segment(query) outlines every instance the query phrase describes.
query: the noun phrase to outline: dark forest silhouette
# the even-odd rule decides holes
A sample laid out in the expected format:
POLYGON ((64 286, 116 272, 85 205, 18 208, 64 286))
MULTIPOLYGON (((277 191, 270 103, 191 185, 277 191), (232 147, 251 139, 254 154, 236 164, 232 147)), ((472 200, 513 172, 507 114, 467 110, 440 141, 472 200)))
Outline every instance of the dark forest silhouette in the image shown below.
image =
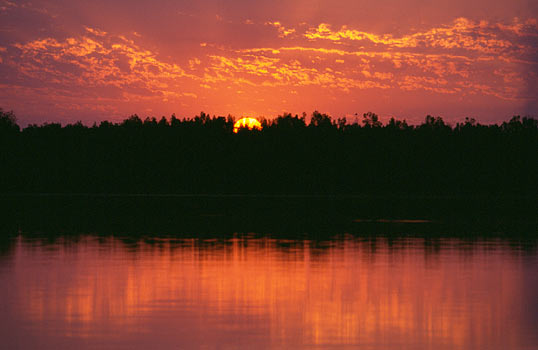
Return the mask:
POLYGON ((232 117, 212 117, 204 113, 191 119, 139 118, 136 114, 119 123, 104 121, 89 128, 79 122, 64 126, 54 123, 19 128, 13 112, 0 111, 0 193, 176 193, 199 194, 326 194, 425 195, 538 195, 538 120, 516 116, 500 125, 483 125, 470 118, 451 127, 439 117, 427 116, 422 124, 414 126, 393 118, 384 126, 375 113, 364 113, 361 123, 350 124, 343 118, 335 120, 325 114, 314 112, 308 124, 305 115, 284 114, 273 120, 262 119, 263 130, 241 130, 236 134, 232 133, 234 121, 232 117))

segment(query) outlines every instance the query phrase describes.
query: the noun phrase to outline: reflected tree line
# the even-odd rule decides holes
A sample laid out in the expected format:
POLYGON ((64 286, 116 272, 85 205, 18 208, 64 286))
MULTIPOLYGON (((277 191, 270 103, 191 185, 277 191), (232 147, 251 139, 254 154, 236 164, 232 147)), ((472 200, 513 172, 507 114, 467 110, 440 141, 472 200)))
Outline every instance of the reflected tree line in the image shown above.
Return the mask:
POLYGON ((468 258, 484 252, 494 253, 503 251, 511 253, 516 257, 522 254, 533 257, 536 253, 536 239, 520 240, 516 237, 504 236, 502 240, 490 241, 488 247, 488 239, 492 238, 487 235, 468 236, 464 235, 432 235, 420 234, 408 235, 374 234, 370 232, 360 235, 325 235, 303 238, 296 235, 283 235, 278 233, 258 234, 223 233, 219 235, 198 236, 178 235, 143 235, 131 234, 127 235, 99 233, 85 234, 78 233, 64 234, 26 232, 19 237, 0 238, 0 261, 13 255, 16 244, 21 243, 27 249, 39 250, 45 247, 48 251, 62 249, 76 250, 78 246, 91 245, 104 247, 112 247, 114 243, 121 243, 120 249, 135 255, 150 250, 155 253, 180 254, 182 250, 195 250, 199 258, 213 255, 217 252, 229 251, 228 257, 233 257, 232 251, 234 246, 241 249, 274 250, 302 260, 307 249, 311 260, 325 259, 331 250, 342 251, 350 248, 359 249, 367 260, 374 261, 379 253, 392 255, 404 253, 407 251, 420 249, 426 260, 437 259, 440 254, 449 250, 455 250, 468 258))
POLYGON ((166 193, 209 194, 329 194, 436 195, 538 195, 538 119, 516 116, 501 124, 483 125, 470 118, 451 127, 440 117, 427 116, 422 124, 415 126, 393 118, 384 125, 375 113, 364 113, 360 122, 349 123, 345 118, 334 119, 316 111, 307 119, 306 115, 283 114, 272 120, 261 119, 263 130, 242 130, 233 134, 234 117, 216 117, 203 113, 193 118, 141 118, 134 115, 117 124, 106 121, 89 127, 79 123, 65 125, 48 123, 20 128, 13 113, 0 110, 0 193, 166 193))

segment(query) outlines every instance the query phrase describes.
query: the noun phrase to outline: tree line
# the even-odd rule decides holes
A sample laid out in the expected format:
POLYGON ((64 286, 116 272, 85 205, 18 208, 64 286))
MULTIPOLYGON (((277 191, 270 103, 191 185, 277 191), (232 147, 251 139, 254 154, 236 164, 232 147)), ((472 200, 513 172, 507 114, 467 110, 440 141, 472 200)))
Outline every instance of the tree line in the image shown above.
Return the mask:
POLYGON ((190 194, 353 194, 376 195, 497 195, 520 196, 538 195, 538 119, 516 116, 500 124, 483 125, 471 118, 452 126, 439 117, 427 116, 421 125, 410 125, 404 120, 391 119, 384 125, 375 113, 364 113, 360 122, 350 123, 344 118, 333 119, 328 115, 314 111, 307 123, 306 113, 300 116, 285 113, 272 120, 262 119, 262 130, 241 130, 236 134, 232 133, 235 118, 211 116, 203 112, 193 118, 143 118, 133 115, 118 123, 103 121, 88 127, 79 122, 63 126, 57 123, 33 124, 20 129, 13 112, 0 111, 0 193, 167 193, 190 194))

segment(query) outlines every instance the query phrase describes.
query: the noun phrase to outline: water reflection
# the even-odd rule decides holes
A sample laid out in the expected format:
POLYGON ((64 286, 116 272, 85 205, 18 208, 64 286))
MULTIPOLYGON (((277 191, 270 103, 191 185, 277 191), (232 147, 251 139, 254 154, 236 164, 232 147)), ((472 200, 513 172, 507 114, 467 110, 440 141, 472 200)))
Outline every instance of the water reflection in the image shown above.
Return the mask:
POLYGON ((83 236, 76 239, 60 238, 52 243, 18 238, 8 255, 0 261, 0 296, 2 336, 12 347, 39 348, 79 347, 86 348, 235 348, 240 347, 257 348, 338 347, 393 348, 398 347, 436 349, 515 349, 536 346, 538 342, 532 310, 536 308, 538 258, 498 239, 470 243, 459 239, 439 238, 435 243, 419 238, 394 239, 382 238, 359 239, 351 237, 322 242, 249 237, 225 239, 156 239, 130 242, 110 237, 83 236))

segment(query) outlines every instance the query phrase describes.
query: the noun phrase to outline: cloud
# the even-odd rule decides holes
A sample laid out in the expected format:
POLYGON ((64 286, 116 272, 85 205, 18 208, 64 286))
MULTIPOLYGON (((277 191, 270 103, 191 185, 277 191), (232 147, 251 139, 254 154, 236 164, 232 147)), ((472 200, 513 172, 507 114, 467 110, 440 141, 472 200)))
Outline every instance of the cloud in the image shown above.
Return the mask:
POLYGON ((182 67, 174 63, 165 62, 158 59, 156 54, 140 47, 132 41, 120 36, 110 36, 106 32, 86 27, 88 33, 93 36, 69 37, 62 41, 52 38, 48 38, 31 41, 27 43, 14 45, 19 51, 19 57, 12 57, 8 64, 16 68, 18 72, 28 78, 79 88, 113 86, 124 89, 137 89, 145 94, 158 95, 167 95, 174 94, 176 90, 167 88, 177 85, 178 79, 196 79, 187 73, 182 67))
POLYGON ((538 26, 535 20, 500 23, 459 18, 451 22, 400 35, 376 33, 356 27, 336 26, 325 23, 298 25, 294 28, 282 25, 281 21, 239 20, 233 25, 224 20, 212 25, 224 26, 237 34, 243 28, 256 33, 256 40, 232 41, 224 44, 208 36, 194 39, 178 53, 156 45, 146 32, 133 32, 132 28, 119 35, 94 25, 81 26, 80 32, 67 35, 45 35, 29 40, 3 44, 0 48, 0 72, 5 78, 2 83, 8 87, 0 102, 31 100, 46 104, 47 98, 54 102, 54 108, 65 111, 83 110, 120 113, 141 106, 155 110, 164 105, 171 111, 180 106, 198 111, 206 106, 219 109, 222 113, 234 112, 224 108, 272 111, 282 101, 310 101, 313 110, 324 99, 338 101, 348 108, 363 96, 369 101, 414 93, 418 95, 434 94, 440 98, 468 98, 474 101, 513 101, 533 106, 537 105, 535 91, 538 63, 538 26))
MULTIPOLYGON (((522 23, 516 19, 510 24, 494 23, 483 21, 472 21, 465 18, 459 18, 448 24, 397 37, 391 34, 378 34, 349 28, 344 26, 334 31, 330 25, 322 23, 315 27, 309 27, 301 35, 308 40, 301 45, 273 47, 262 47, 236 50, 238 54, 259 55, 277 58, 294 56, 303 62, 318 60, 318 65, 324 64, 350 81, 358 82, 365 78, 376 80, 378 86, 384 81, 390 82, 391 87, 407 91, 412 90, 421 90, 434 92, 440 94, 483 94, 506 100, 520 100, 529 98, 529 94, 525 92, 526 86, 532 85, 530 80, 538 66, 536 58, 538 50, 538 26, 536 20, 528 20, 522 23)), ((364 84, 322 84, 323 79, 315 80, 322 86, 333 86, 347 91, 350 86, 369 87, 364 84)))
POLYGON ((325 40, 335 42, 359 42, 365 45, 369 45, 373 48, 378 47, 382 49, 419 49, 424 50, 430 48, 437 49, 474 51, 485 54, 519 54, 536 49, 536 40, 531 43, 525 43, 521 40, 514 40, 513 36, 536 38, 538 34, 538 27, 535 20, 529 20, 524 23, 515 22, 509 25, 498 23, 489 23, 485 21, 475 22, 465 18, 458 18, 450 24, 432 28, 428 30, 398 37, 388 34, 381 35, 350 28, 343 26, 337 30, 333 30, 329 24, 321 23, 317 27, 311 28, 302 35, 310 40, 325 40))
MULTIPOLYGON (((81 113, 109 113, 113 116, 126 108, 131 109, 142 104, 150 105, 162 103, 175 103, 179 105, 185 101, 198 98, 198 94, 190 90, 192 86, 198 87, 201 78, 186 72, 182 65, 171 61, 162 60, 157 53, 142 47, 122 36, 115 36, 98 29, 86 27, 86 33, 79 36, 68 37, 63 40, 50 37, 15 44, 0 51, 0 69, 6 73, 4 96, 0 100, 5 105, 21 104, 23 100, 50 106, 53 100, 52 108, 61 111, 60 115, 77 111, 81 113)), ((31 108, 32 103, 25 103, 25 110, 30 110, 37 114, 41 113, 38 107, 31 108)), ((192 69, 201 62, 196 58, 191 58, 192 69)))
MULTIPOLYGON (((107 36, 108 33, 104 31, 101 31, 101 30, 88 27, 85 27, 86 31, 94 35, 98 36, 103 37, 107 36)), ((137 34, 135 31, 133 34, 137 34)))
POLYGON ((295 33, 296 30, 292 28, 288 28, 284 27, 281 23, 277 21, 272 21, 274 22, 267 22, 264 24, 269 25, 275 27, 278 31, 278 36, 281 38, 287 37, 287 36, 292 34, 295 33))

